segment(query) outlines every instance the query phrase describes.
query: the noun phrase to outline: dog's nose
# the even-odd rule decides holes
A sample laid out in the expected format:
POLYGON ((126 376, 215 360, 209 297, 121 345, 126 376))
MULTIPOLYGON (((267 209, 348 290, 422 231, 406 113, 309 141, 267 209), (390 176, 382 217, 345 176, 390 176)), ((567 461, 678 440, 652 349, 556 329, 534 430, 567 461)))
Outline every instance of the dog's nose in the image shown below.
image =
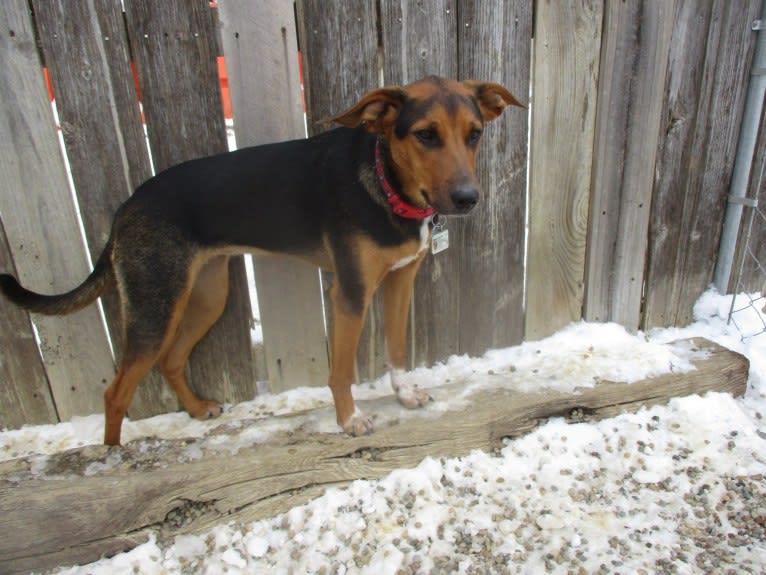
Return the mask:
POLYGON ((479 193, 475 187, 462 187, 454 189, 451 193, 451 198, 454 206, 459 213, 467 213, 478 203, 479 193))

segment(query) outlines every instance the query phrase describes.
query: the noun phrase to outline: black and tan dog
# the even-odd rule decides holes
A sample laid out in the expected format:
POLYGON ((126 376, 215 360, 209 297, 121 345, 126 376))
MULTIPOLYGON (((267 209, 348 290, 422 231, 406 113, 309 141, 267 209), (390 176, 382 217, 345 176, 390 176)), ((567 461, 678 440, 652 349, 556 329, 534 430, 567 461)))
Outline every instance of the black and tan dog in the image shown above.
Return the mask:
POLYGON ((352 435, 371 432, 371 419, 356 408, 351 393, 357 344, 369 302, 378 285, 383 285, 388 360, 397 397, 407 407, 420 407, 430 398, 421 390, 399 384, 396 377, 405 367, 408 312, 415 274, 426 253, 434 214, 466 214, 479 200, 475 164, 484 122, 496 118, 508 104, 522 106, 508 90, 497 84, 430 77, 406 86, 373 90, 333 121, 345 126, 308 139, 254 147, 184 163, 164 171, 141 185, 116 213, 110 238, 91 275, 78 287, 62 295, 39 295, 24 288, 10 275, 0 275, 0 288, 11 301, 35 313, 64 314, 81 309, 115 285, 120 296, 125 344, 121 367, 105 394, 105 444, 119 444, 122 421, 138 383, 157 363, 189 414, 199 418, 218 416, 220 405, 197 398, 185 381, 184 366, 192 349, 222 313, 228 294, 228 257, 244 252, 292 255, 334 272, 330 386, 340 427, 352 435))

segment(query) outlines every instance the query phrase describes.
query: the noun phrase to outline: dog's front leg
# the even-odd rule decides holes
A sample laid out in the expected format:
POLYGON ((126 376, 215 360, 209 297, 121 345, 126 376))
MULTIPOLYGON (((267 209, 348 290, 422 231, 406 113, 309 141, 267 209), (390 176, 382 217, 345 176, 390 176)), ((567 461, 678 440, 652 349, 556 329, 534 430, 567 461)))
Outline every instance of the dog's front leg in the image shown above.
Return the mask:
POLYGON ((348 298, 340 292, 337 281, 330 293, 333 304, 331 352, 329 385, 331 389, 335 405, 337 422, 347 433, 357 436, 372 432, 373 426, 370 417, 356 407, 351 392, 351 386, 354 379, 356 354, 359 339, 363 326, 369 298, 365 297, 361 305, 351 305, 348 298))
POLYGON ((401 376, 406 369, 407 353, 407 338, 409 311, 416 273, 423 258, 424 253, 417 260, 402 268, 391 271, 384 280, 384 302, 385 330, 388 360, 392 386, 400 403, 409 408, 422 407, 432 399, 427 392, 408 382, 403 381, 401 376))

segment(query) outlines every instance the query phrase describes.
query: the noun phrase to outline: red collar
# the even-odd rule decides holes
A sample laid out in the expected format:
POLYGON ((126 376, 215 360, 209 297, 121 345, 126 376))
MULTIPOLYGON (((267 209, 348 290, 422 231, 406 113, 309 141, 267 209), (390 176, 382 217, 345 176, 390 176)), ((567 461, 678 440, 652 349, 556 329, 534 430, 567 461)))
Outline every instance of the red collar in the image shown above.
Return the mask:
POLYGON ((408 203, 393 187, 385 176, 380 141, 378 138, 375 147, 375 165, 376 173, 387 199, 392 209, 393 213, 402 218, 421 220, 433 215, 436 211, 431 207, 421 208, 408 203))

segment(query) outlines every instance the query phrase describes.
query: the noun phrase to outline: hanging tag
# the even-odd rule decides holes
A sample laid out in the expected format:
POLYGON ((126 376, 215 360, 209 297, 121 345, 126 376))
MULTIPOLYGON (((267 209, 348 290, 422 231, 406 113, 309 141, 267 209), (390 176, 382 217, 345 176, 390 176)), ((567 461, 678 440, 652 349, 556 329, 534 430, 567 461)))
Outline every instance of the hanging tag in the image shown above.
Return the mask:
POLYGON ((449 237, 448 230, 442 224, 433 228, 431 239, 431 251, 434 255, 445 250, 449 247, 449 237))

